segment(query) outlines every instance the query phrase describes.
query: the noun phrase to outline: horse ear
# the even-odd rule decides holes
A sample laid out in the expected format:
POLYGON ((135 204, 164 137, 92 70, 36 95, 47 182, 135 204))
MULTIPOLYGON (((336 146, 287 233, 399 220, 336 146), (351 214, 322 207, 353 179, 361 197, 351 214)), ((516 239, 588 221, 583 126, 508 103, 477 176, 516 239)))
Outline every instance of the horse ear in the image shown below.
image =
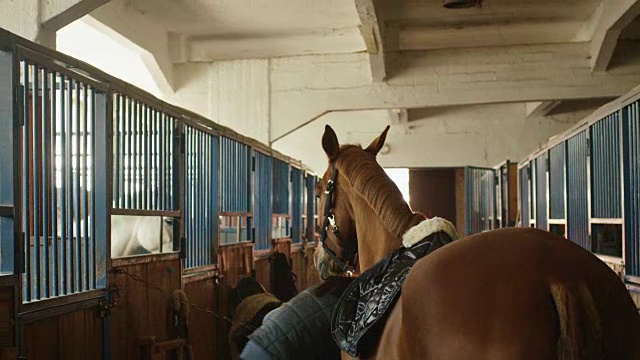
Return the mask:
POLYGON ((338 155, 339 149, 339 145, 337 137, 335 133, 332 128, 328 125, 326 125, 324 134, 322 138, 322 146, 330 161, 338 155))
POLYGON ((384 145, 388 131, 390 127, 391 126, 387 125, 384 131, 377 138, 373 140, 370 144, 365 150, 366 151, 374 155, 374 156, 378 156, 377 155, 384 145))

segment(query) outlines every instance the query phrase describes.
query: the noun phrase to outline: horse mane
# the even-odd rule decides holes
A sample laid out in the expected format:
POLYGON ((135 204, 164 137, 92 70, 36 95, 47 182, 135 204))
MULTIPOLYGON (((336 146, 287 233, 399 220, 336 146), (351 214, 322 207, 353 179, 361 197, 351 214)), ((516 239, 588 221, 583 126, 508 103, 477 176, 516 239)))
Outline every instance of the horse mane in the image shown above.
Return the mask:
POLYGON ((412 212, 395 183, 391 180, 378 163, 373 155, 363 150, 360 146, 352 145, 343 145, 336 161, 336 166, 347 179, 354 191, 364 198, 374 211, 381 221, 384 227, 393 237, 400 238, 411 227, 416 225, 426 218, 421 214, 412 212))

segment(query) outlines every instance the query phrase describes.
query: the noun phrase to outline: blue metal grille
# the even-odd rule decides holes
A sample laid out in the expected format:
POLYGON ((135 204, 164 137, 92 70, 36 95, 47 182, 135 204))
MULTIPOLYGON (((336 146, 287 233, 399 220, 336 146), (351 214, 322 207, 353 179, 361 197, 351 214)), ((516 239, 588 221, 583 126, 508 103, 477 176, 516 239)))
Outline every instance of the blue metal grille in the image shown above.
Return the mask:
POLYGON ((616 112, 593 124, 590 129, 591 149, 591 192, 592 218, 622 218, 621 199, 620 156, 620 132, 619 113, 616 112))
POLYGON ((315 215, 317 214, 316 209, 316 198, 315 193, 316 177, 312 175, 308 174, 305 179, 306 185, 307 196, 306 213, 306 235, 308 241, 315 241, 315 215))
POLYGON ((495 180, 495 171, 492 169, 484 169, 467 167, 465 170, 466 196, 466 227, 467 235, 473 234, 492 229, 495 216, 494 214, 495 180))
POLYGON ((32 61, 22 60, 20 64, 20 112, 24 125, 21 132, 22 147, 20 176, 23 190, 21 223, 24 240, 25 274, 23 285, 23 301, 28 302, 106 287, 106 154, 106 95, 97 91, 93 86, 74 76, 49 70, 32 61))
POLYGON ((499 177, 499 183, 497 184, 496 201, 496 216, 500 215, 500 220, 499 227, 505 227, 514 226, 510 224, 509 213, 509 191, 510 193, 509 185, 509 175, 510 170, 509 166, 510 162, 508 161, 498 169, 496 169, 496 173, 499 177))
POLYGON ((521 218, 522 226, 527 227, 529 226, 530 217, 529 210, 529 165, 522 167, 519 171, 519 177, 520 181, 519 185, 520 199, 520 206, 521 218))
POLYGON ((587 153, 588 147, 587 132, 585 130, 572 137, 567 140, 567 197, 568 201, 567 206, 567 232, 569 240, 573 241, 590 251, 589 237, 589 218, 587 193, 588 189, 587 169, 588 159, 587 153))
POLYGON ((289 214, 289 181, 290 177, 289 172, 289 165, 283 161, 274 158, 273 187, 273 214, 289 214))
POLYGON ((246 145, 225 137, 220 137, 220 146, 221 158, 220 162, 221 202, 221 211, 232 213, 251 213, 251 190, 250 186, 251 180, 251 148, 246 145))
POLYGON ((185 268, 192 268, 205 266, 217 263, 218 233, 218 171, 219 149, 218 137, 203 132, 185 125, 185 185, 184 214, 185 220, 186 254, 185 268))
POLYGON ((256 151, 255 154, 255 170, 254 181, 254 207, 255 235, 255 250, 266 250, 271 248, 271 229, 272 203, 272 184, 273 162, 271 157, 256 151))
POLYGON ((14 107, 12 88, 13 80, 13 57, 11 53, 0 51, 0 119, 4 119, 0 122, 0 206, 6 209, 6 214, 0 214, 0 274, 14 273, 14 221, 13 217, 14 197, 14 175, 14 149, 17 145, 17 139, 14 139, 13 132, 14 125, 12 120, 14 107))
POLYGON ((536 214, 536 227, 543 230, 547 230, 547 176, 547 154, 546 152, 535 158, 535 172, 536 176, 535 183, 536 204, 535 208, 536 214))
POLYGON ((291 167, 292 189, 292 217, 291 221, 292 233, 292 243, 300 243, 302 240, 302 210, 304 197, 306 192, 303 186, 303 173, 301 170, 291 167))
POLYGON ((549 170, 549 219, 565 219, 565 143, 562 143, 551 148, 549 152, 549 161, 550 165, 549 170))
POLYGON ((119 209, 148 210, 156 210, 169 211, 175 209, 174 198, 175 185, 173 179, 176 158, 174 158, 174 129, 176 125, 176 119, 157 109, 138 100, 119 93, 113 93, 113 147, 114 151, 113 192, 113 207, 119 209))
POLYGON ((640 276, 640 171, 640 100, 627 106, 623 111, 623 136, 624 188, 625 226, 625 237, 626 245, 625 250, 626 274, 637 277, 640 276))

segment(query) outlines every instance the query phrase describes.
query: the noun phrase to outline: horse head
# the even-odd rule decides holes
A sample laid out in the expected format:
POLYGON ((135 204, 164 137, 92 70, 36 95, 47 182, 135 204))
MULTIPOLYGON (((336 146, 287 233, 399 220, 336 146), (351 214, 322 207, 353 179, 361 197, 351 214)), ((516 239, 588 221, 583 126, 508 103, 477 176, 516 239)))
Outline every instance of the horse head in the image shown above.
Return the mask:
POLYGON ((322 146, 328 159, 328 167, 315 189, 319 201, 320 209, 318 216, 322 227, 321 239, 314 255, 314 264, 323 279, 333 276, 339 276, 344 273, 348 265, 353 262, 357 252, 361 270, 373 264, 380 254, 386 254, 390 246, 398 246, 402 234, 408 226, 424 219, 421 215, 413 214, 404 200, 400 191, 376 160, 377 155, 384 145, 389 126, 365 148, 355 145, 340 145, 334 131, 327 124, 322 140, 322 146), (376 245, 371 239, 367 245, 367 250, 363 252, 362 245, 363 238, 380 238, 380 236, 391 238, 389 242, 376 245))

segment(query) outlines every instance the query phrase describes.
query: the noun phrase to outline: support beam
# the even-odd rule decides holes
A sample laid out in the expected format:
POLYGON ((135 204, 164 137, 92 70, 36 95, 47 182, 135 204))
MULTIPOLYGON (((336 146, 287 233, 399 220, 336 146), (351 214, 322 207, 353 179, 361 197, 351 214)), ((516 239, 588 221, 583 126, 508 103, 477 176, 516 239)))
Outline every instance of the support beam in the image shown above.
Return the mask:
POLYGON ((438 50, 426 52, 406 52, 398 54, 388 63, 399 72, 385 83, 371 83, 368 71, 368 58, 366 54, 319 56, 273 59, 271 65, 270 83, 271 91, 271 140, 275 141, 331 111, 343 110, 433 107, 455 105, 564 100, 622 96, 640 82, 640 59, 629 58, 625 65, 609 72, 592 74, 588 57, 589 43, 575 43, 446 50, 438 50))
POLYGON ((526 119, 538 117, 543 117, 547 115, 554 109, 561 104, 561 101, 551 101, 533 102, 529 102, 525 104, 526 119))
POLYGON ((357 30, 354 26, 349 28, 340 28, 295 34, 262 34, 258 36, 248 37, 242 34, 211 35, 193 36, 188 39, 188 56, 190 62, 209 62, 223 60, 230 60, 294 56, 333 53, 351 53, 365 50, 357 30))
POLYGON ((622 31, 634 18, 640 14, 640 0, 603 0, 599 8, 594 14, 591 21, 595 23, 591 27, 594 32, 591 42, 591 57, 590 62, 592 71, 606 71, 612 57, 619 38, 622 31))
POLYGON ((375 82, 381 82, 385 80, 387 76, 385 61, 385 50, 383 29, 384 29, 376 12, 376 7, 373 0, 355 0, 356 7, 361 23, 359 30, 364 40, 369 58, 372 80, 375 82))
POLYGON ((49 30, 56 31, 68 25, 86 15, 110 1, 111 0, 40 0, 40 20, 42 27, 49 30))
POLYGON ((112 0, 107 4, 93 11, 85 20, 106 35, 116 39, 140 53, 143 60, 149 69, 161 90, 166 93, 171 93, 175 90, 174 83, 174 68, 171 59, 169 47, 170 41, 168 31, 151 20, 143 14, 130 7, 122 0, 112 0))
MULTIPOLYGON (((380 154, 377 158, 382 166, 391 167, 432 167, 471 166, 491 167, 507 159, 521 159, 545 143, 550 137, 568 129, 577 121, 584 118, 584 114, 570 114, 543 119, 525 119, 522 110, 522 104, 505 104, 474 105, 449 108, 445 111, 432 113, 425 119, 412 122, 413 129, 408 133, 404 133, 398 126, 392 126, 388 134, 386 142, 392 150, 387 154, 380 154)), ((388 110, 364 110, 359 112, 352 111, 338 112, 331 112, 293 134, 274 143, 272 147, 281 152, 294 155, 316 171, 323 172, 327 167, 327 159, 321 148, 321 139, 325 124, 329 124, 336 132, 340 142, 360 143, 366 146, 388 123, 388 110)))

